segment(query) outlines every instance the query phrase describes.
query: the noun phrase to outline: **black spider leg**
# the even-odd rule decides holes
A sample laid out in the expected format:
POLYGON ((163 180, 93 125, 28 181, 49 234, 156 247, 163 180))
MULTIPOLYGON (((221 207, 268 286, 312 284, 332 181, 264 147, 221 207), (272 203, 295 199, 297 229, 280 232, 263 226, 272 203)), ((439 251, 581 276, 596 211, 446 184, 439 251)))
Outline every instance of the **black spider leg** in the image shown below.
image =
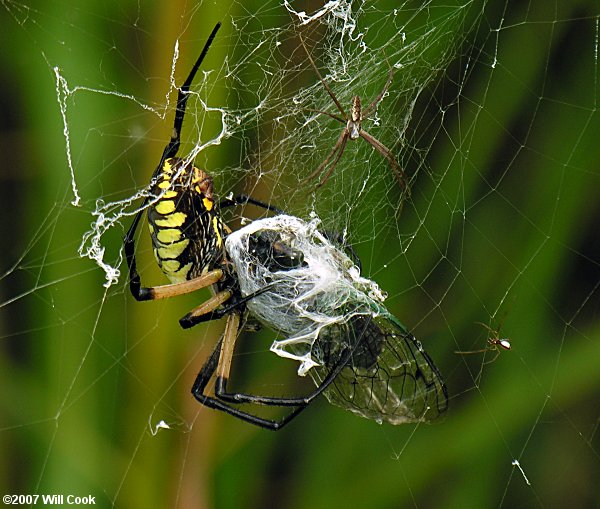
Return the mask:
POLYGON ((270 290, 277 285, 273 283, 267 285, 252 293, 244 297, 236 298, 235 294, 231 297, 232 303, 204 314, 195 316, 190 312, 179 320, 180 326, 185 329, 191 328, 198 324, 220 319, 229 314, 236 311, 244 311, 246 302, 270 290))
MULTIPOLYGON (((215 388, 215 397, 207 396, 204 391, 213 374, 218 368, 225 334, 217 344, 211 355, 200 371, 192 388, 192 394, 200 403, 211 408, 222 411, 239 419, 262 428, 274 431, 280 430, 307 408, 310 403, 325 391, 329 387, 344 368, 350 363, 352 355, 360 342, 360 338, 351 348, 346 348, 341 354, 337 363, 314 391, 307 396, 292 398, 283 398, 259 396, 241 393, 226 393, 227 378, 217 377, 215 388), (226 403, 238 404, 244 403, 269 406, 296 407, 293 411, 278 421, 260 417, 231 406, 226 403)), ((370 316, 359 336, 361 338, 371 322, 370 316)))
MULTIPOLYGON (((153 175, 153 179, 160 172, 163 167, 166 160, 176 156, 180 146, 180 135, 185 113, 190 86, 214 39, 221 25, 219 21, 213 29, 201 53, 181 88, 178 93, 176 112, 170 141, 165 148, 160 161, 153 175)), ((124 249, 129 270, 130 290, 136 300, 148 300, 152 298, 151 293, 148 289, 141 286, 140 276, 137 271, 135 257, 134 236, 142 214, 146 209, 150 197, 146 197, 142 205, 136 214, 132 223, 124 239, 124 249)))
POLYGON ((138 300, 147 300, 147 289, 141 287, 141 279, 136 267, 135 252, 134 236, 142 214, 146 207, 149 198, 146 198, 141 207, 136 214, 132 223, 124 239, 124 247, 127 264, 129 268, 129 278, 130 290, 133 296, 138 300))
POLYGON ((255 199, 250 196, 244 194, 240 194, 230 199, 224 199, 219 202, 219 209, 235 206, 248 204, 249 203, 269 211, 274 212, 280 215, 285 214, 285 212, 277 207, 255 199))
POLYGON ((190 87, 200 66, 204 59, 222 23, 218 22, 213 29, 202 51, 184 83, 179 90, 178 94, 176 111, 173 129, 171 136, 171 140, 164 150, 160 165, 161 168, 165 160, 176 156, 180 146, 180 138, 181 130, 185 114, 190 87))

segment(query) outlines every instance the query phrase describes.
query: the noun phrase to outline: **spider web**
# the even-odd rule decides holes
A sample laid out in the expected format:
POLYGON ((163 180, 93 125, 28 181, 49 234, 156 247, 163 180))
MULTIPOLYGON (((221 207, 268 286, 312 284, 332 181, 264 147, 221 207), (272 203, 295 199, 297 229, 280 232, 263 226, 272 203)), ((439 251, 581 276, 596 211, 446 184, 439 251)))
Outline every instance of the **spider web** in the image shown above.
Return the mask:
MULTIPOLYGON (((433 507, 597 506, 599 395, 598 360, 600 356, 598 221, 599 164, 598 60, 600 11, 593 1, 561 2, 486 0, 479 2, 279 2, 164 5, 3 2, 2 33, 17 51, 3 52, 4 102, 3 195, 0 314, 2 494, 93 495, 98 507, 265 507, 433 507), (180 152, 213 175, 218 196, 246 193, 304 219, 318 217, 325 230, 342 234, 362 258, 363 273, 387 293, 386 307, 414 332, 445 377, 451 397, 446 419, 435 425, 380 426, 320 401, 275 435, 198 406, 188 390, 224 327, 218 322, 181 331, 176 320, 208 296, 208 292, 161 302, 136 303, 128 292, 121 240, 138 209, 171 130, 177 92, 216 20, 224 24, 192 86, 180 152), (309 63, 301 38, 346 113, 355 94, 367 105, 381 92, 392 68, 391 86, 362 126, 393 153, 410 182, 411 196, 404 195, 387 161, 364 140, 350 141, 326 185, 304 181, 330 153, 345 126, 317 110, 341 115, 309 63), (513 345, 510 351, 456 354, 485 349, 495 330, 513 345)), ((308 392, 295 375, 297 366, 268 352, 274 333, 265 330, 242 337, 232 373, 244 390, 275 396, 308 392)), ((138 266, 146 284, 165 283, 153 260, 144 224, 136 236, 138 266)), ((249 207, 229 212, 225 219, 234 229, 261 213, 249 207)))

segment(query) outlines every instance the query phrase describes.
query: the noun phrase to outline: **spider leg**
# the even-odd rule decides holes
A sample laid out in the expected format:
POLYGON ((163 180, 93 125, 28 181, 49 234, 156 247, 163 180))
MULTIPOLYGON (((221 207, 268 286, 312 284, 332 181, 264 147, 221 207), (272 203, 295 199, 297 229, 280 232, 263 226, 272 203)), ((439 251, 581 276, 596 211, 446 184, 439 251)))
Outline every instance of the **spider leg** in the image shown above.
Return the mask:
POLYGON ((455 354, 464 355, 468 355, 475 354, 484 353, 489 350, 487 348, 485 349, 474 350, 468 351, 454 351, 455 354))
POLYGON ((140 275, 137 270, 135 256, 135 249, 134 236, 143 211, 145 210, 148 199, 146 198, 144 202, 136 214, 132 223, 124 238, 124 248, 127 264, 129 268, 129 275, 130 289, 133 296, 138 300, 147 300, 147 291, 144 287, 142 291, 140 275))
POLYGON ((383 88, 379 94, 367 107, 363 109, 363 118, 368 116, 375 108, 381 100, 387 91, 393 79, 394 70, 391 66, 386 83, 383 88))
POLYGON ((328 116, 333 119, 334 119, 343 124, 346 124, 347 120, 346 120, 339 116, 322 110, 315 109, 309 108, 304 109, 308 111, 328 116))
POLYGON ((223 278, 224 274, 222 269, 214 269, 196 278, 178 283, 163 285, 147 288, 140 289, 149 291, 149 297, 141 300, 154 300, 168 298, 185 294, 190 293, 203 288, 214 285, 223 278))
POLYGON ((219 208, 222 209, 228 207, 243 205, 250 203, 251 204, 262 208, 266 210, 274 212, 278 214, 285 214, 285 212, 277 207, 255 199, 247 195, 242 194, 229 199, 221 200, 219 203, 219 208))
MULTIPOLYGON (((483 365, 485 365, 493 363, 497 359, 500 354, 500 351, 497 347, 495 350, 495 354, 492 359, 483 362, 483 365)), ((488 351, 492 351, 490 350, 488 349, 488 351)), ((484 357, 485 359, 485 356, 484 357)))
POLYGON ((276 431, 293 419, 297 415, 307 407, 305 406, 299 407, 281 421, 277 422, 272 420, 259 417, 231 406, 225 402, 215 397, 208 396, 204 392, 211 378, 218 366, 223 340, 222 338, 217 344, 211 355, 200 371, 195 381, 191 391, 196 400, 203 405, 213 409, 222 411, 241 420, 265 429, 276 431))
POLYGON ((322 76, 310 54, 304 42, 303 38, 299 35, 300 40, 306 54, 315 72, 319 79, 336 105, 338 109, 344 118, 347 118, 347 115, 337 98, 326 82, 322 76))
POLYGON ((238 318, 236 331, 231 331, 226 328, 223 338, 216 375, 215 394, 219 399, 233 403, 247 403, 274 406, 306 406, 311 401, 307 397, 285 398, 259 396, 242 393, 227 393, 226 388, 229 377, 233 355, 237 338, 237 333, 239 329, 239 320, 238 318))
POLYGON ((475 322, 473 323, 475 323, 482 326, 488 330, 492 335, 494 338, 498 338, 500 332, 498 327, 498 330, 493 329, 488 325, 482 322, 477 322, 479 321, 475 322))
POLYGON ((405 174, 391 153, 391 151, 375 138, 364 130, 361 130, 359 135, 375 148, 380 154, 386 158, 392 169, 396 178, 398 181, 402 189, 408 193, 409 190, 405 174))
POLYGON ((159 166, 161 168, 165 160, 176 156, 180 145, 180 135, 185 113, 190 87, 193 80, 213 41, 222 23, 218 22, 213 29, 201 53, 184 83, 179 90, 178 94, 176 111, 173 129, 170 142, 165 148, 159 166))
POLYGON ((349 135, 348 131, 344 128, 333 149, 324 161, 320 164, 318 168, 302 181, 305 182, 311 180, 320 174, 329 163, 334 156, 336 156, 329 169, 316 187, 319 188, 325 184, 335 168, 344 151, 349 135))
POLYGON ((259 417, 231 406, 219 399, 219 395, 215 392, 215 397, 208 396, 204 392, 213 375, 217 370, 217 386, 223 385, 223 376, 229 373, 234 346, 240 326, 240 313, 233 313, 229 315, 225 331, 215 348, 197 376, 191 391, 196 400, 207 407, 222 411, 241 420, 266 429, 278 430, 304 409, 306 405, 300 406, 280 422, 259 417))
POLYGON ((200 403, 211 408, 223 411, 246 422, 274 431, 279 430, 291 421, 301 412, 317 397, 327 389, 350 360, 354 349, 348 348, 337 364, 314 391, 305 397, 295 398, 282 398, 258 396, 240 393, 229 393, 225 392, 231 366, 231 362, 238 332, 240 328, 240 318, 239 313, 232 313, 229 317, 225 332, 199 373, 192 388, 192 394, 200 403), (263 418, 228 405, 227 401, 234 404, 244 403, 270 406, 297 407, 280 420, 274 420, 263 418), (207 396, 204 392, 211 378, 216 371, 215 397, 207 396))
POLYGON ((239 329, 239 314, 233 313, 228 320, 228 326, 231 321, 231 326, 227 327, 223 337, 219 341, 198 374, 194 383, 191 391, 196 400, 207 407, 222 411, 239 419, 267 429, 277 429, 273 425, 272 421, 258 417, 230 406, 224 402, 214 397, 208 396, 204 392, 210 380, 218 367, 221 356, 222 347, 225 335, 232 334, 237 335, 236 325, 239 329))
POLYGON ((232 297, 232 291, 228 290, 224 290, 217 293, 212 297, 195 308, 179 320, 181 327, 185 329, 190 328, 200 323, 220 318, 215 312, 217 308, 232 297))
POLYGON ((200 323, 219 319, 234 312, 241 310, 246 303, 250 300, 273 288, 276 284, 269 284, 254 292, 244 297, 234 299, 233 304, 219 308, 220 305, 226 302, 231 298, 232 294, 231 290, 224 290, 219 292, 210 299, 199 306, 195 308, 179 320, 181 327, 185 329, 190 328, 200 323))

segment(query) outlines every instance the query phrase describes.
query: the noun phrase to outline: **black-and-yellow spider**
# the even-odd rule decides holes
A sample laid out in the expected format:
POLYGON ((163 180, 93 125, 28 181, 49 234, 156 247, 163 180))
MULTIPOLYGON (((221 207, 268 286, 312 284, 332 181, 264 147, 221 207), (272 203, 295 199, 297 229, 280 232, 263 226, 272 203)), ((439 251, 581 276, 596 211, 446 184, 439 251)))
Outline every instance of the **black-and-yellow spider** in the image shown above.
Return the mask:
MULTIPOLYGON (((177 156, 190 86, 220 26, 219 22, 213 30, 193 68, 179 91, 172 136, 152 177, 150 194, 136 215, 124 239, 124 246, 129 272, 130 290, 136 300, 141 301, 169 298, 212 286, 215 294, 179 320, 182 327, 188 328, 200 323, 228 316, 223 336, 199 373, 192 388, 192 393, 199 402, 209 407, 220 410, 251 423, 268 429, 277 430, 290 421, 330 385, 344 365, 335 366, 314 391, 306 397, 279 398, 227 392, 227 385, 235 343, 243 324, 247 301, 270 289, 268 285, 251 295, 242 296, 237 279, 225 250, 224 239, 230 231, 221 219, 220 212, 222 208, 250 203, 277 213, 282 212, 277 208, 243 195, 217 202, 213 193, 213 182, 211 176, 188 161, 177 156), (136 267, 134 237, 143 213, 146 208, 155 257, 161 269, 172 283, 163 286, 143 287, 136 267), (243 404, 294 407, 290 413, 278 421, 262 418, 234 406, 243 404), (214 396, 204 394, 209 382, 216 372, 214 396)), ((268 237, 257 237, 254 252, 264 264, 276 266, 279 270, 290 269, 302 264, 302 255, 268 237)))

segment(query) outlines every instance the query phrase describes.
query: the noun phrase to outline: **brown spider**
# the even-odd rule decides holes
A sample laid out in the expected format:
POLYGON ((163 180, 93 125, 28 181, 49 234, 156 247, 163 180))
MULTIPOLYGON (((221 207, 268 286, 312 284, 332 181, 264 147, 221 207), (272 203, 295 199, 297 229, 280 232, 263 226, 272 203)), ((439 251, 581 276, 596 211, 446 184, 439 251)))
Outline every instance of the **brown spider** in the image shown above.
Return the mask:
POLYGON ((388 148, 362 128, 362 120, 373 112, 387 91, 393 77, 393 68, 391 68, 386 82, 382 90, 377 96, 366 108, 362 108, 360 96, 355 95, 352 100, 350 115, 348 115, 335 95, 320 73, 306 46, 302 37, 300 37, 301 43, 316 74, 340 112, 342 116, 319 110, 310 110, 330 117, 345 125, 333 149, 327 157, 314 172, 309 175, 305 180, 311 180, 320 175, 331 161, 331 165, 317 186, 317 188, 323 186, 330 177, 342 155, 348 140, 355 140, 360 137, 364 139, 388 161, 403 191, 408 192, 408 188, 404 172, 388 148))

